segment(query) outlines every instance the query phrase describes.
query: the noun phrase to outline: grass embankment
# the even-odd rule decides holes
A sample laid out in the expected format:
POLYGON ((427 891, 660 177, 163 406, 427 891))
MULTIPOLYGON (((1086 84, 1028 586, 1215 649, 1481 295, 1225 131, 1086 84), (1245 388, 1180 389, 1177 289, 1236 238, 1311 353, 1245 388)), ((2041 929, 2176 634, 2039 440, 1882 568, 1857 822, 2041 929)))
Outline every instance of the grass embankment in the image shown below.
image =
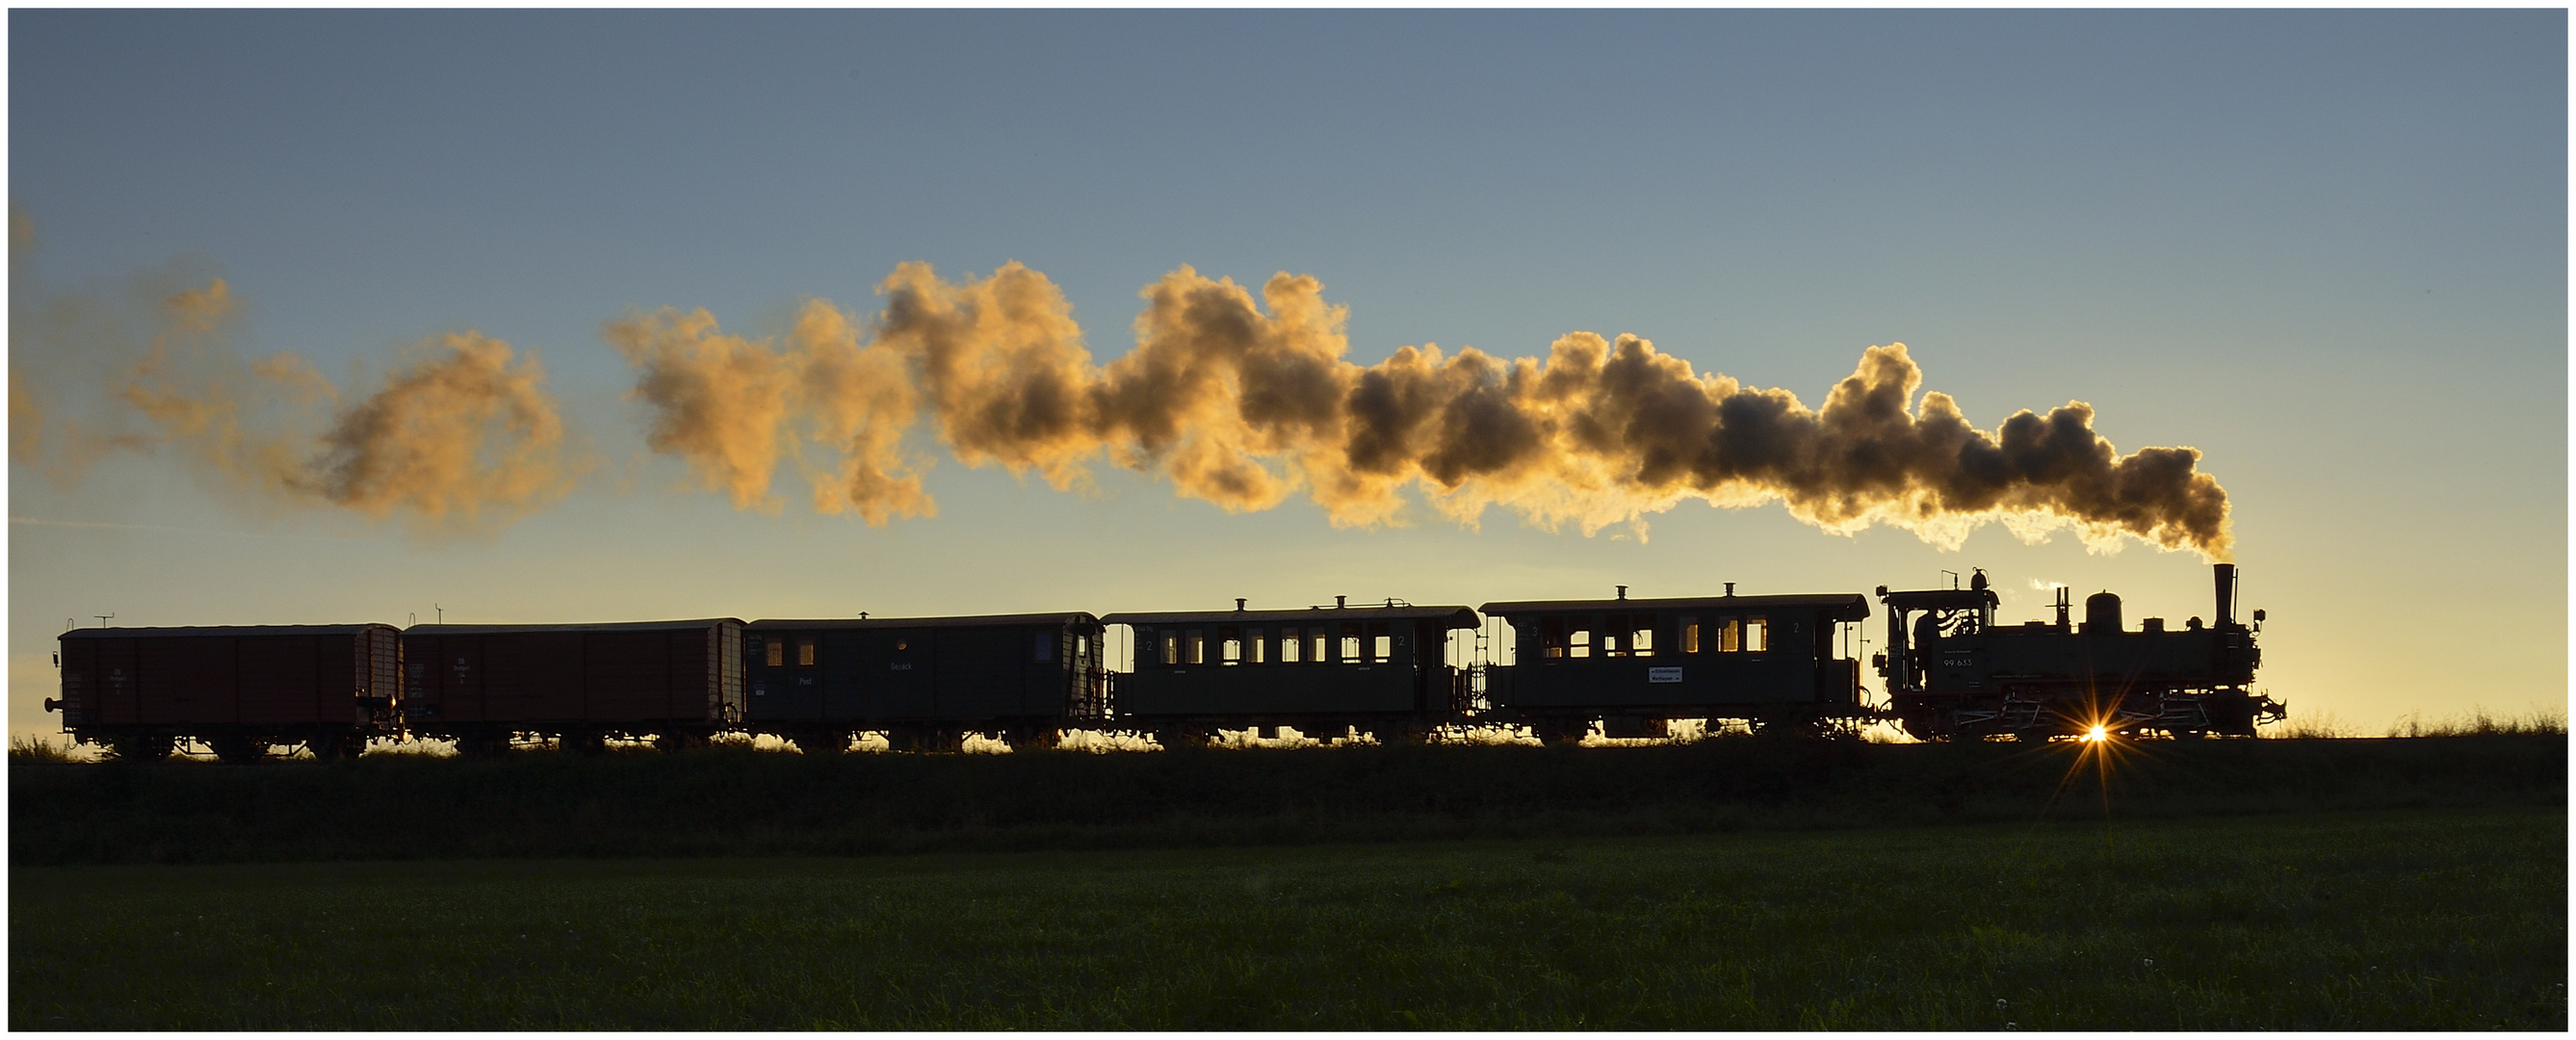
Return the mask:
POLYGON ((349 763, 11 765, 10 856, 13 865, 445 858, 790 855, 1276 844, 1442 838, 1689 833, 2071 819, 2104 815, 2126 819, 2299 811, 2566 804, 2567 738, 2553 735, 2420 740, 2158 742, 2117 747, 2105 782, 2072 744, 1897 745, 1735 738, 1675 746, 1619 748, 1409 747, 1139 754, 883 755, 812 756, 719 749, 679 755, 526 753, 496 762, 377 756, 349 763))
POLYGON ((9 1024, 13 1029, 1521 1028, 1906 1029, 2566 1029, 2567 835, 2563 809, 2508 808, 1792 833, 845 859, 562 860, 14 869, 11 873, 9 1024))

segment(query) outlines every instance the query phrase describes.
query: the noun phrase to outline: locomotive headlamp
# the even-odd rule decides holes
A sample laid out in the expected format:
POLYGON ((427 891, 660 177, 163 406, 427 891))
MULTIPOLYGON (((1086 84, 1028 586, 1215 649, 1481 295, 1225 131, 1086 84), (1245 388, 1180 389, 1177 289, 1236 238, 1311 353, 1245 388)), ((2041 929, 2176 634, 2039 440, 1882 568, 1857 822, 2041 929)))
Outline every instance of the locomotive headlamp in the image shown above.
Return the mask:
POLYGON ((2107 739, 2108 734, 2104 726, 2094 725, 2085 732, 2082 739, 2088 742, 2101 742, 2107 739))

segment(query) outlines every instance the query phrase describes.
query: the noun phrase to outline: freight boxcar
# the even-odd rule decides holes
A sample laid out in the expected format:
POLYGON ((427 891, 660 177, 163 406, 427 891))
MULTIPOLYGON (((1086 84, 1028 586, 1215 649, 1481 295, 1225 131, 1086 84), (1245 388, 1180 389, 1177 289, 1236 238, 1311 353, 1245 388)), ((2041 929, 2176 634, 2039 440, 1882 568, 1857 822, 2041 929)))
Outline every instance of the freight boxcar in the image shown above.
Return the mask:
POLYGON ((1784 724, 1810 728, 1830 721, 1868 716, 1859 687, 1858 663, 1847 651, 1870 608, 1861 594, 1734 596, 1731 583, 1723 597, 1628 599, 1623 586, 1615 599, 1485 603, 1483 613, 1506 619, 1514 636, 1514 663, 1490 671, 1486 696, 1492 721, 1527 725, 1551 743, 1579 740, 1598 722, 1606 736, 1664 736, 1675 718, 1744 719, 1757 726, 1784 724))
POLYGON ((226 761, 256 760, 278 745, 303 746, 322 758, 355 757, 370 738, 398 736, 398 631, 388 624, 73 629, 60 635, 62 698, 45 702, 47 710, 60 710, 74 742, 110 745, 121 759, 164 759, 182 741, 202 741, 226 761))
POLYGON ((403 631, 405 723, 414 734, 457 740, 460 751, 475 755, 498 753, 517 737, 554 738, 577 750, 598 750, 608 738, 654 738, 666 751, 698 745, 714 733, 739 726, 744 713, 743 623, 736 618, 601 624, 507 625, 416 625, 403 631))
POLYGON ((1102 622, 1131 628, 1134 670, 1115 677, 1113 706, 1119 727, 1153 733, 1165 746, 1210 740, 1219 729, 1253 729, 1265 735, 1283 725, 1308 735, 1339 736, 1354 730, 1371 733, 1382 742, 1416 740, 1439 726, 1462 720, 1468 708, 1466 672, 1450 663, 1449 632, 1478 627, 1476 612, 1462 606, 1415 606, 1397 601, 1375 606, 1346 606, 1337 598, 1336 606, 1284 611, 1236 611, 1112 614, 1102 622))
POLYGON ((884 732, 897 749, 956 750, 967 733, 996 733, 1016 748, 1053 747, 1066 727, 1098 723, 1105 713, 1105 673, 1101 650, 1102 622, 1086 612, 997 616, 818 620, 761 619, 746 626, 749 729, 790 739, 806 752, 843 751, 855 733, 884 732))

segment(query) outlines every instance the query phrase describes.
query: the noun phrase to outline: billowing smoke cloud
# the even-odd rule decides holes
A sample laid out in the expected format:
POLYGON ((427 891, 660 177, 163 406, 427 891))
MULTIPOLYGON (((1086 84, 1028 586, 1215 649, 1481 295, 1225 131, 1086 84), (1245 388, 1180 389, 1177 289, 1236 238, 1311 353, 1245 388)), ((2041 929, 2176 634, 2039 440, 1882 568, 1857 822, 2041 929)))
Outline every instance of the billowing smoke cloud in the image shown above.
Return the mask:
POLYGON ((228 282, 210 277, 175 289, 171 272, 146 273, 123 294, 36 291, 24 270, 33 229, 12 209, 10 456, 68 487, 108 453, 171 450, 200 463, 220 484, 267 506, 335 506, 397 519, 422 535, 488 529, 542 508, 569 490, 577 465, 564 459, 564 427, 538 360, 472 331, 425 340, 369 394, 347 405, 333 382, 291 352, 244 364, 229 346, 241 311, 228 282))
MULTIPOLYGON (((379 518, 393 514, 466 525, 512 520, 552 502, 570 488, 573 477, 562 456, 564 427, 554 402, 544 391, 545 372, 535 356, 516 357, 510 344, 469 331, 443 335, 418 347, 419 359, 389 375, 383 386, 357 405, 339 411, 322 439, 324 450, 303 460, 290 477, 289 485, 379 518)), ((308 385, 321 379, 306 369, 308 385)))
MULTIPOLYGON (((916 478, 904 477, 895 445, 917 402, 959 462, 1037 474, 1059 489, 1083 483, 1096 459, 1168 478, 1179 493, 1234 511, 1269 509, 1301 489, 1339 526, 1398 523, 1409 485, 1446 516, 1470 524, 1498 504, 1543 527, 1631 525, 1642 536, 1646 517, 1692 497, 1732 508, 1781 501, 1799 519, 1838 533, 1886 522, 1953 548, 1976 526, 1997 520, 2028 541, 2069 526, 2098 548, 2128 537, 2223 558, 2230 550, 2226 495, 2189 448, 2150 448, 2125 456, 2092 430, 2089 405, 2014 414, 1992 433, 1971 425, 1948 395, 1920 393, 1922 374, 1902 343, 1872 347, 1816 409, 1786 390, 1750 388, 1662 353, 1640 337, 1569 333, 1540 360, 1406 346, 1372 367, 1346 361, 1345 309, 1325 303, 1314 278, 1279 274, 1252 292, 1183 267, 1146 288, 1133 351, 1103 367, 1092 361, 1063 294, 1042 274, 1012 263, 984 279, 942 280, 927 265, 903 264, 879 288, 888 299, 869 344, 846 352, 866 362, 865 392, 818 393, 802 339, 783 352, 714 335, 712 318, 671 313, 611 325, 610 338, 645 372, 636 394, 655 406, 654 447, 687 458, 705 480, 746 506, 760 497, 790 414, 853 399, 868 402, 825 423, 835 438, 866 441, 838 485, 852 500, 885 502, 868 519, 930 510, 916 478), (883 498, 865 498, 850 473, 867 475, 883 498)), ((847 337, 847 318, 818 300, 807 311, 847 337)))
POLYGON ((885 345, 860 346, 854 324, 826 300, 808 302, 783 344, 723 334, 707 311, 662 310, 609 322, 603 336, 643 373, 632 394, 652 407, 649 447, 684 458, 706 488, 728 492, 737 508, 778 509, 768 487, 781 454, 793 455, 814 487, 814 507, 825 514, 854 512, 874 526, 898 516, 929 516, 935 509, 914 464, 903 455, 900 438, 915 417, 915 396, 900 359, 885 345), (806 462, 802 448, 809 442, 839 456, 836 467, 826 470, 806 462))

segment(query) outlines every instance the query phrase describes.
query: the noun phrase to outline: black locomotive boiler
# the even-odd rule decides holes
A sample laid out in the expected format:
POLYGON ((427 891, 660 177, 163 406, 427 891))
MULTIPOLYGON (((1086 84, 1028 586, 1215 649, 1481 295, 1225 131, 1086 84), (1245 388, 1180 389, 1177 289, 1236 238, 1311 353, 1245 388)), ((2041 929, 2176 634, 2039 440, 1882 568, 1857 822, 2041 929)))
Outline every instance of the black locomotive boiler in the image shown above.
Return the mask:
POLYGON ((2258 724, 2283 719, 2284 705, 2247 689, 2261 660, 2254 638, 2264 612, 2254 611, 2252 628, 2235 620, 2237 578, 2234 564, 2213 565, 2217 607, 2209 624, 2195 615, 2176 630, 2159 617, 2145 617, 2137 631, 2124 629, 2120 597, 2105 590, 2088 597, 2081 627, 2072 624, 2065 590, 2060 588, 2055 620, 1999 626, 1994 615, 1999 601, 1980 570, 1966 589, 1876 592, 1889 611, 1887 648, 1875 662, 1886 682, 1890 710, 1908 733, 1920 739, 1974 739, 2001 734, 2037 741, 2057 736, 2154 732, 2185 738, 2218 735, 2252 736, 2258 724))

